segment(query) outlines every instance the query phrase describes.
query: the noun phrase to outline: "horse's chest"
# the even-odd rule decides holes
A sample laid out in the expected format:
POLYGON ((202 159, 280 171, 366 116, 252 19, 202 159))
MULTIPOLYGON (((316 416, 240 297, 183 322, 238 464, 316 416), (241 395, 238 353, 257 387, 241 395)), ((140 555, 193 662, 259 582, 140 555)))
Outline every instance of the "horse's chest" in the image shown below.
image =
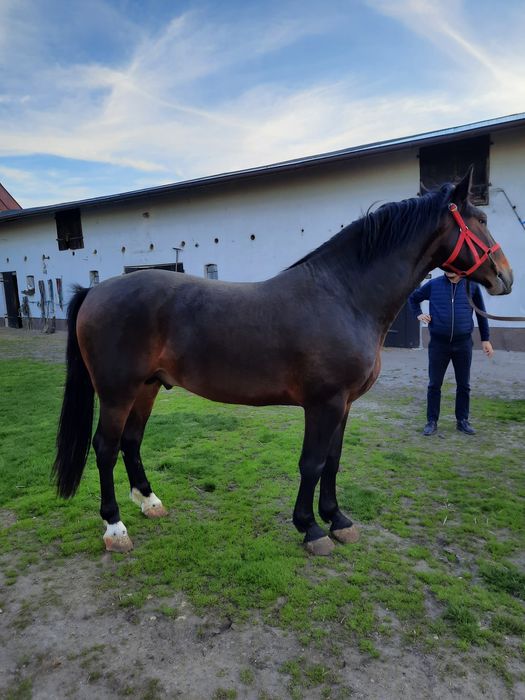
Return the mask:
POLYGON ((362 395, 372 387, 378 377, 380 370, 380 357, 379 353, 370 355, 354 348, 348 351, 338 368, 341 383, 349 391, 352 401, 362 395))

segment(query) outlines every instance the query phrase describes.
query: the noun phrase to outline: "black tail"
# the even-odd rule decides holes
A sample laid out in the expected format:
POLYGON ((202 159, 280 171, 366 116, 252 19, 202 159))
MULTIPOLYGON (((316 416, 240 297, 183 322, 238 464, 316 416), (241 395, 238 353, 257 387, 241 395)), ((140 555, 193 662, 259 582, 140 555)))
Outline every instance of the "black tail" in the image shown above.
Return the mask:
POLYGON ((53 468, 53 472, 58 494, 65 498, 73 496, 78 488, 90 448, 92 432, 94 401, 94 389, 88 372, 81 355, 76 332, 76 321, 79 310, 89 290, 81 287, 77 286, 68 307, 68 336, 66 356, 67 374, 62 409, 59 424, 56 444, 57 454, 53 468))

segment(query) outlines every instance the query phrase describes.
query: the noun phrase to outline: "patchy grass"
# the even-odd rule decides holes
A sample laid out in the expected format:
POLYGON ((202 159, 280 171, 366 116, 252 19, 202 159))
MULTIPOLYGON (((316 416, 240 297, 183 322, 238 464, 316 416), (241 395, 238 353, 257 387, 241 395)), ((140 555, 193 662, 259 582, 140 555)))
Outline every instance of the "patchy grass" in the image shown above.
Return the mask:
POLYGON ((32 681, 29 679, 25 679, 17 683, 16 683, 8 689, 5 698, 7 700, 31 700, 33 695, 32 686, 32 681))
MULTIPOLYGON (((364 534, 357 545, 337 548, 329 559, 308 559, 290 520, 298 484, 297 461, 302 440, 303 416, 299 409, 278 407, 254 408, 213 404, 179 390, 160 393, 146 435, 142 455, 156 492, 171 511, 166 519, 148 522, 128 499, 128 485, 121 461, 116 468, 116 489, 123 519, 136 546, 130 555, 115 555, 106 575, 106 587, 118 589, 118 604, 135 608, 153 596, 162 615, 175 618, 179 611, 162 600, 181 590, 198 610, 211 609, 225 620, 248 620, 256 608, 269 623, 295 630, 305 642, 336 653, 338 645, 352 643, 370 657, 380 656, 382 641, 395 636, 400 642, 428 652, 451 647, 456 653, 485 658, 511 684, 513 659, 523 659, 525 646, 525 576, 519 556, 525 544, 525 489, 522 438, 525 402, 473 399, 478 435, 472 439, 444 427, 444 439, 425 439, 416 431, 423 423, 422 406, 393 390, 370 403, 357 403, 347 432, 339 482, 339 503, 360 525, 364 534)), ((0 495, 3 511, 17 515, 0 528, 0 553, 16 552, 3 576, 7 585, 30 565, 82 553, 97 558, 102 550, 102 528, 98 513, 98 474, 91 454, 78 495, 68 502, 56 499, 49 478, 64 377, 63 366, 31 360, 0 361, 0 495)), ((300 696, 306 688, 331 685, 333 669, 322 665, 303 669, 299 660, 283 666, 293 696, 300 696)), ((218 688, 216 697, 235 697, 233 690, 218 688)), ((10 691, 21 698, 27 690, 23 684, 10 691)), ((247 669, 240 681, 249 686, 253 679, 247 669)), ((454 415, 451 404, 445 401, 444 414, 454 415)), ((150 698, 160 692, 151 686, 150 698)))
POLYGON ((525 575, 519 571, 516 567, 508 563, 504 563, 480 562, 480 573, 482 577, 488 584, 491 589, 498 591, 504 591, 525 601, 525 575))

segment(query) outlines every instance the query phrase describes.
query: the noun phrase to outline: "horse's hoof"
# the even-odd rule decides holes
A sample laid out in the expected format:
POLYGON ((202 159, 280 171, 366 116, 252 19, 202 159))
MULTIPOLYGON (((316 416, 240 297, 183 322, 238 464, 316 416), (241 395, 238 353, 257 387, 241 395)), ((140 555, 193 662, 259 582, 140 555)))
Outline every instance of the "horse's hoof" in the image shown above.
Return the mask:
POLYGON ((122 521, 112 524, 108 524, 105 520, 106 531, 103 537, 103 540, 107 551, 113 552, 124 553, 131 551, 133 548, 133 544, 122 521))
POLYGON ((339 542, 345 544, 358 542, 360 534, 358 529, 354 523, 352 526, 336 530, 332 530, 330 534, 335 539, 339 542))
POLYGON ((127 553, 133 549, 133 543, 128 535, 124 535, 120 536, 104 536, 103 538, 105 545, 106 551, 120 553, 127 553))
POLYGON ((305 548, 308 553, 317 556, 327 556, 331 554, 335 547, 332 541, 328 536, 325 536, 309 542, 304 543, 305 548))
POLYGON ((147 517, 153 519, 163 517, 168 515, 167 509, 163 506, 161 502, 157 503, 159 504, 154 504, 148 508, 143 511, 143 514, 147 517))

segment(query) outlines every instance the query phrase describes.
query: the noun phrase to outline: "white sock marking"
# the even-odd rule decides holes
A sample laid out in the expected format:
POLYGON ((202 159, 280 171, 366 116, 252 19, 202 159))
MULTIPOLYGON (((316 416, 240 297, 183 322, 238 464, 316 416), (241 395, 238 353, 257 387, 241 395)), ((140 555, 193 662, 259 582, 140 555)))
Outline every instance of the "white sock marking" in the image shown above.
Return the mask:
POLYGON ((103 521, 106 527, 106 531, 103 537, 124 537, 128 536, 127 530, 123 522, 119 521, 114 524, 110 524, 106 522, 108 521, 103 521))
POLYGON ((130 496, 131 500, 136 504, 140 506, 143 513, 152 508, 162 506, 161 500, 152 492, 149 497, 145 497, 138 489, 134 488, 131 491, 130 496))

